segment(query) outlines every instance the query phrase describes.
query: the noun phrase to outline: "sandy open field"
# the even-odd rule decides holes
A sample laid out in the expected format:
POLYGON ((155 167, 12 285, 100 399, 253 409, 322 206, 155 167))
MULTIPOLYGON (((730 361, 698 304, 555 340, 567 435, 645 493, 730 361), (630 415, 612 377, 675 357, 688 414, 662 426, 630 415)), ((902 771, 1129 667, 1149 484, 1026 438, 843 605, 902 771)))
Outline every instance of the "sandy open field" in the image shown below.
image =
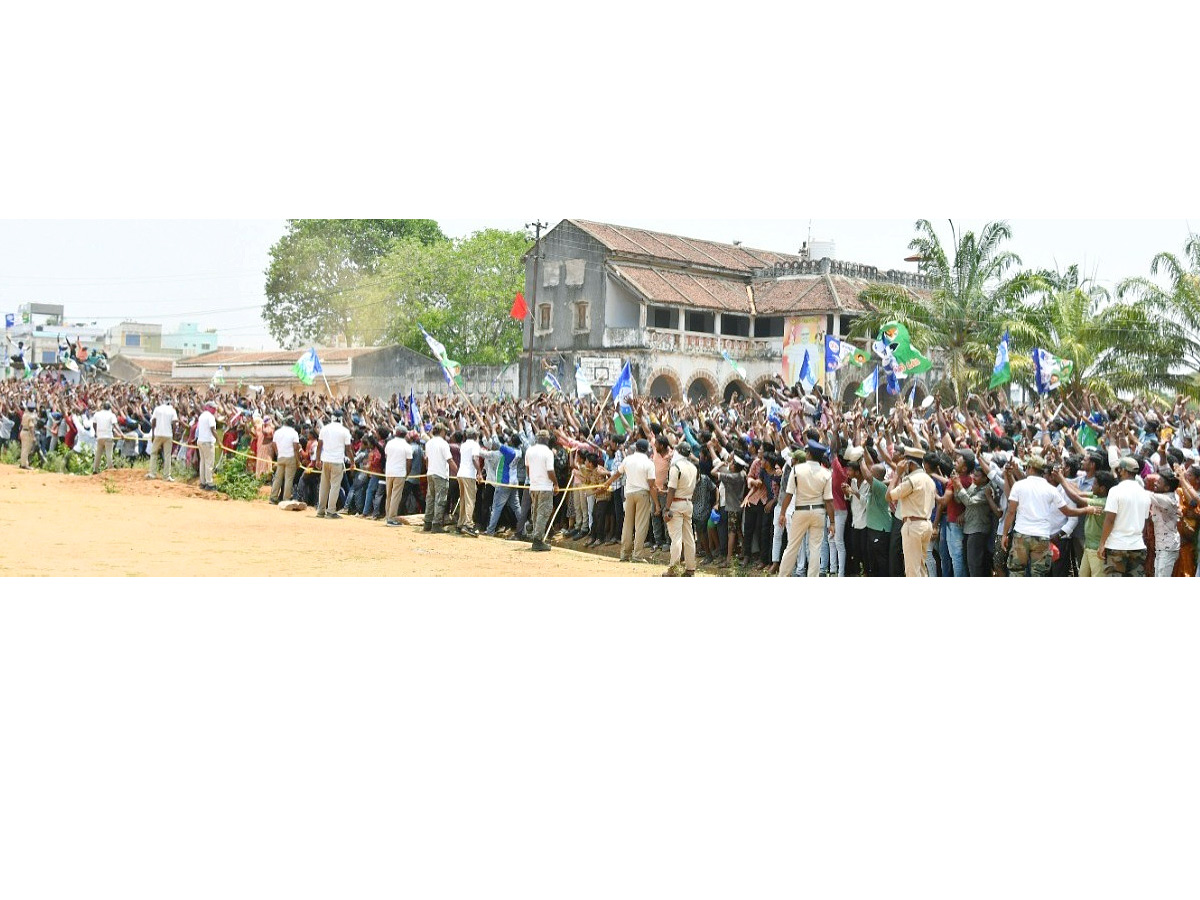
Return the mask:
POLYGON ((54 474, 0 465, 0 532, 5 553, 0 554, 0 576, 120 576, 476 576, 635 577, 660 576, 665 566, 620 564, 614 559, 557 547, 550 553, 531 553, 528 544, 494 539, 425 534, 417 527, 388 528, 381 523, 351 518, 329 521, 315 519, 313 510, 289 513, 261 501, 237 501, 184 484, 145 480, 143 470, 121 470, 92 477, 54 474))

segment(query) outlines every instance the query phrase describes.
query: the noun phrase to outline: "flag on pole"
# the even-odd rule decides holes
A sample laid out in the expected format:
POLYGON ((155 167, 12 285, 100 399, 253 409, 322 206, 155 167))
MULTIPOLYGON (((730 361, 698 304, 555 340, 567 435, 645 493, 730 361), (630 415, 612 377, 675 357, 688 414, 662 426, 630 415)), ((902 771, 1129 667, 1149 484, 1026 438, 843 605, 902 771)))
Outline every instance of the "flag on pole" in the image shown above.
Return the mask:
POLYGON ((913 347, 907 327, 898 321, 886 323, 881 327, 874 349, 888 367, 896 370, 897 377, 902 378, 928 371, 932 366, 932 362, 913 347))
POLYGON ((219 366, 212 378, 210 382, 210 386, 220 386, 225 384, 226 380, 226 371, 224 366, 219 366))
POLYGON ((631 364, 627 360, 618 378, 611 389, 611 398, 615 401, 620 401, 631 395, 633 388, 631 368, 631 364))
POLYGON ((511 317, 518 320, 523 320, 528 314, 528 307, 524 298, 523 293, 518 292, 515 297, 510 313, 511 317))
POLYGON ((542 383, 549 393, 563 393, 561 385, 554 373, 548 370, 544 374, 542 383))
POLYGON ((1011 380, 1011 371, 1009 353, 1010 336, 1007 328, 998 345, 995 363, 989 383, 989 391, 1011 380))
POLYGON ((862 381, 861 385, 856 391, 856 395, 863 398, 871 396, 877 391, 879 383, 879 368, 877 365, 870 376, 862 381))
POLYGON ((805 349, 803 358, 798 377, 798 381, 804 384, 806 390, 811 390, 816 385, 817 380, 812 370, 809 351, 805 349))
POLYGON ((620 436, 624 436, 628 433, 633 431, 636 426, 632 408, 626 401, 619 404, 618 412, 614 413, 613 420, 613 428, 615 433, 620 436))
POLYGON ((452 382, 457 383, 460 388, 464 385, 461 375, 461 364, 449 358, 445 346, 430 335, 419 323, 418 325, 435 357, 442 367, 444 376, 448 384, 452 382))
POLYGON ((297 377, 306 385, 313 385, 317 375, 324 373, 315 348, 311 348, 306 351, 293 366, 293 370, 297 377))
POLYGON ((827 335, 825 341, 825 369, 827 373, 834 372, 842 368, 851 360, 851 356, 854 349, 851 345, 831 335, 827 335))
POLYGON ((723 358, 729 365, 736 375, 737 375, 744 380, 748 377, 745 368, 734 360, 727 351, 723 350, 722 349, 721 354, 723 358))
POLYGON ((1032 353, 1035 369, 1035 385, 1039 394, 1045 394, 1059 388, 1063 380, 1070 379, 1073 373, 1073 361, 1059 358, 1048 352, 1039 348, 1035 348, 1032 353))
POLYGON ((408 400, 408 415, 410 428, 420 429, 422 424, 422 419, 420 410, 415 398, 412 390, 410 388, 410 394, 408 400))
POLYGON ((585 375, 580 365, 577 363, 575 372, 577 397, 581 398, 593 396, 593 390, 591 381, 585 375))

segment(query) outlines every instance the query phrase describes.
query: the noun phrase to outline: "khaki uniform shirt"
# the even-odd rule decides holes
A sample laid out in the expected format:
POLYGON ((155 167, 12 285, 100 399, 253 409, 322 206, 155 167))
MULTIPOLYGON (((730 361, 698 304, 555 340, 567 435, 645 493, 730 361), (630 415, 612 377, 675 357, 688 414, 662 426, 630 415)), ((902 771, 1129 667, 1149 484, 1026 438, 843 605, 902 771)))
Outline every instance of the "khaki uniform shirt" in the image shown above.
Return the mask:
POLYGON ((786 492, 792 495, 796 507, 811 506, 821 504, 827 500, 832 501, 832 472, 814 461, 808 461, 798 466, 794 467, 789 478, 786 492))
POLYGON ((694 492, 698 476, 698 470, 693 462, 677 454, 672 461, 669 468, 666 487, 675 489, 675 500, 690 500, 694 492))
POLYGON ((937 499, 937 489, 931 477, 921 469, 905 476, 889 495, 889 498, 897 501, 897 514, 902 520, 912 517, 930 519, 937 499))

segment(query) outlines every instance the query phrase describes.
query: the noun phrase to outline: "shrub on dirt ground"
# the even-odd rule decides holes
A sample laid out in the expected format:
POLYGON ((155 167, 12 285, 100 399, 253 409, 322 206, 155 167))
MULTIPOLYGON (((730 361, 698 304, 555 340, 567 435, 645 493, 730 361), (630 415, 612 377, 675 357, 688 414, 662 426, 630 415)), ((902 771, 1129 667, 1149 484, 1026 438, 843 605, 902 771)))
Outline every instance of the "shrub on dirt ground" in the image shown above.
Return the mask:
POLYGON ((232 499, 245 500, 252 500, 258 497, 259 490, 265 482, 265 478, 260 479, 249 473, 242 466, 228 466, 215 473, 214 481, 218 491, 227 495, 232 499))

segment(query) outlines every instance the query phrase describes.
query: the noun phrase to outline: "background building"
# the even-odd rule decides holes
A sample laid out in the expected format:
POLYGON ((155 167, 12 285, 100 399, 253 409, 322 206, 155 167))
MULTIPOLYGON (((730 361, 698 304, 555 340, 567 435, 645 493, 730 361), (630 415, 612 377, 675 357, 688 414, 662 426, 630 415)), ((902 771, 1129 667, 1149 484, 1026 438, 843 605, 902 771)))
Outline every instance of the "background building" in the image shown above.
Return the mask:
MULTIPOLYGON (((859 295, 873 282, 895 283, 915 293, 929 290, 920 275, 823 258, 811 259, 812 247, 794 255, 581 220, 564 220, 542 238, 539 259, 531 252, 526 259, 526 296, 532 304, 532 336, 526 328, 525 351, 534 350, 533 393, 539 391, 544 365, 554 369, 565 389, 571 390, 578 363, 597 391, 612 384, 626 359, 630 360, 639 394, 702 401, 758 392, 775 374, 794 384, 807 351, 814 376, 824 386, 824 336, 846 337, 856 318, 869 310, 859 295), (747 371, 743 379, 723 360, 724 350, 747 371)), ((843 372, 838 394, 853 393, 862 377, 843 372)), ((522 366, 521 389, 526 388, 527 370, 522 366)))
POLYGON ((170 355, 177 354, 182 357, 187 357, 215 351, 219 348, 219 335, 215 329, 202 330, 198 323, 182 323, 174 333, 161 333, 161 348, 164 353, 170 355))

